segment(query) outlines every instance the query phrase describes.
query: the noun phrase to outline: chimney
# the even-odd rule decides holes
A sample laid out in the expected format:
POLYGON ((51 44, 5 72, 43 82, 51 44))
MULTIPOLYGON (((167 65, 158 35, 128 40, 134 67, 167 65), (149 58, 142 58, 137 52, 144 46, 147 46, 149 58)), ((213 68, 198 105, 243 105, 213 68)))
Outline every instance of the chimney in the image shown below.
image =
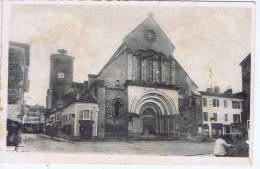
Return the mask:
POLYGON ((219 86, 215 86, 214 89, 214 93, 216 94, 220 94, 220 87, 219 86))
POLYGON ((86 93, 88 88, 88 81, 84 81, 84 93, 86 93))
POLYGON ((232 95, 232 88, 228 88, 224 93, 226 95, 232 95))
POLYGON ((207 90, 205 90, 209 93, 213 93, 213 91, 212 86, 211 88, 207 88, 207 90))
POLYGON ((88 74, 88 85, 91 86, 91 85, 94 81, 96 79, 96 75, 92 74, 88 74))

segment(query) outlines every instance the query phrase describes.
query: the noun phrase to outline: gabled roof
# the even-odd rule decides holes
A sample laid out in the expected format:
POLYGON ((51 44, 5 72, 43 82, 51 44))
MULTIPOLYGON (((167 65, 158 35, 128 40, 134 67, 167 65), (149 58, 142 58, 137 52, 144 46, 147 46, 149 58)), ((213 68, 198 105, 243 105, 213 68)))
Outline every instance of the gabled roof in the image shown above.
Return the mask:
POLYGON ((132 31, 124 38, 124 41, 136 31, 143 25, 146 23, 153 24, 155 25, 163 36, 167 39, 169 44, 171 44, 173 48, 175 48, 171 41, 170 40, 161 28, 154 19, 151 15, 140 24, 132 31))
POLYGON ((98 103, 97 100, 92 96, 94 95, 87 94, 85 95, 83 95, 80 99, 81 102, 88 103, 98 103))
POLYGON ((118 48, 114 54, 105 65, 98 74, 97 76, 98 76, 112 63, 117 57, 120 53, 124 51, 125 47, 125 45, 123 42, 119 48, 118 48))

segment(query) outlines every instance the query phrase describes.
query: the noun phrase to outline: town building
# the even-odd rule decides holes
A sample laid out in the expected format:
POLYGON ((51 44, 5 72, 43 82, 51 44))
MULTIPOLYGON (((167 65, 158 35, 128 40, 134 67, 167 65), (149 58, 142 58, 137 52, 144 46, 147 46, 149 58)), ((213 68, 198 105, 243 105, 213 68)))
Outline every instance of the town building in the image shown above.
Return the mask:
POLYGON ((24 93, 29 91, 29 81, 28 76, 30 60, 30 46, 27 44, 9 41, 9 53, 8 74, 8 110, 7 117, 8 119, 16 121, 21 122, 23 113, 24 99, 24 93))
POLYGON ((216 138, 225 134, 229 133, 236 132, 234 123, 235 124, 241 124, 241 113, 243 112, 243 108, 242 105, 243 99, 239 96, 237 94, 233 94, 231 88, 228 88, 224 93, 220 93, 220 89, 217 85, 217 87, 214 87, 214 91, 213 92, 213 88, 208 88, 207 91, 200 91, 201 96, 202 100, 202 118, 200 119, 203 125, 202 130, 203 134, 209 134, 211 138, 216 138))
POLYGON ((97 138, 98 132, 97 127, 98 129, 98 114, 99 110, 98 107, 97 102, 93 97, 89 96, 85 97, 83 97, 76 99, 72 102, 65 106, 59 109, 55 109, 50 112, 46 117, 45 122, 46 127, 45 134, 74 140, 86 140, 90 139, 97 138))
POLYGON ((21 128, 21 123, 23 122, 24 112, 24 104, 25 106, 24 94, 29 91, 29 81, 28 76, 30 61, 30 46, 27 44, 9 41, 9 49, 8 76, 8 94, 7 117, 7 128, 8 132, 7 143, 8 145, 11 144, 13 136, 13 131, 17 129, 18 130, 22 129, 21 128), (17 126, 16 129, 15 129, 10 126, 17 126))
POLYGON ((244 100, 243 105, 242 119, 246 122, 248 120, 250 120, 250 91, 251 87, 250 83, 251 79, 251 54, 249 54, 240 64, 242 71, 242 91, 244 100))
POLYGON ((33 106, 25 105, 27 111, 25 111, 23 121, 23 132, 26 133, 41 133, 44 125, 45 120, 44 119, 45 111, 46 111, 45 107, 37 104, 33 106))

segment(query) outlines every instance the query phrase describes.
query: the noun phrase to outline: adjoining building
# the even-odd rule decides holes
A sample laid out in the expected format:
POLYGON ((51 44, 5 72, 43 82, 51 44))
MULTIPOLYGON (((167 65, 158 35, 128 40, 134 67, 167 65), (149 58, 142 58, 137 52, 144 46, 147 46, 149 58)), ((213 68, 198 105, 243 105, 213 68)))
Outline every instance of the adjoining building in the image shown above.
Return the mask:
POLYGON ((29 81, 28 76, 30 61, 30 46, 27 44, 9 41, 9 49, 8 76, 8 94, 7 117, 7 128, 8 132, 7 143, 8 145, 12 144, 15 131, 19 130, 19 132, 20 132, 22 121, 23 123, 24 109, 24 93, 29 91, 29 81), (13 127, 16 126, 18 127, 13 127))
POLYGON ((234 124, 241 124, 242 120, 241 119, 241 113, 243 112, 243 108, 242 105, 243 101, 242 97, 238 96, 237 94, 233 94, 231 88, 227 89, 224 93, 220 93, 220 89, 217 85, 217 87, 214 87, 214 92, 212 88, 208 88, 207 91, 200 91, 201 96, 202 100, 202 108, 203 118, 200 119, 203 125, 201 133, 202 132, 210 135, 211 138, 216 138, 225 134, 229 133, 236 132, 236 129, 234 124))
POLYGON ((249 54, 240 64, 242 71, 242 91, 244 99, 242 118, 245 121, 250 120, 250 90, 251 84, 250 86, 251 78, 251 54, 249 54))
POLYGON ((45 124, 46 125, 45 134, 74 140, 83 140, 97 138, 98 118, 98 107, 97 102, 93 96, 85 95, 80 98, 76 98, 71 102, 65 106, 61 108, 52 110, 46 115, 45 124))

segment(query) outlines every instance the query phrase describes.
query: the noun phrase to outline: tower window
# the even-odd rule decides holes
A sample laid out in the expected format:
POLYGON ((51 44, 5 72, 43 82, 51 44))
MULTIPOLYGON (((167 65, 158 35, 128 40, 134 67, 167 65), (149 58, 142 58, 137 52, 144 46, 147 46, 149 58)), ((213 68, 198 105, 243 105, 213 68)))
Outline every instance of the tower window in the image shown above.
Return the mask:
POLYGON ((58 78, 60 79, 64 78, 64 73, 58 73, 58 78))

